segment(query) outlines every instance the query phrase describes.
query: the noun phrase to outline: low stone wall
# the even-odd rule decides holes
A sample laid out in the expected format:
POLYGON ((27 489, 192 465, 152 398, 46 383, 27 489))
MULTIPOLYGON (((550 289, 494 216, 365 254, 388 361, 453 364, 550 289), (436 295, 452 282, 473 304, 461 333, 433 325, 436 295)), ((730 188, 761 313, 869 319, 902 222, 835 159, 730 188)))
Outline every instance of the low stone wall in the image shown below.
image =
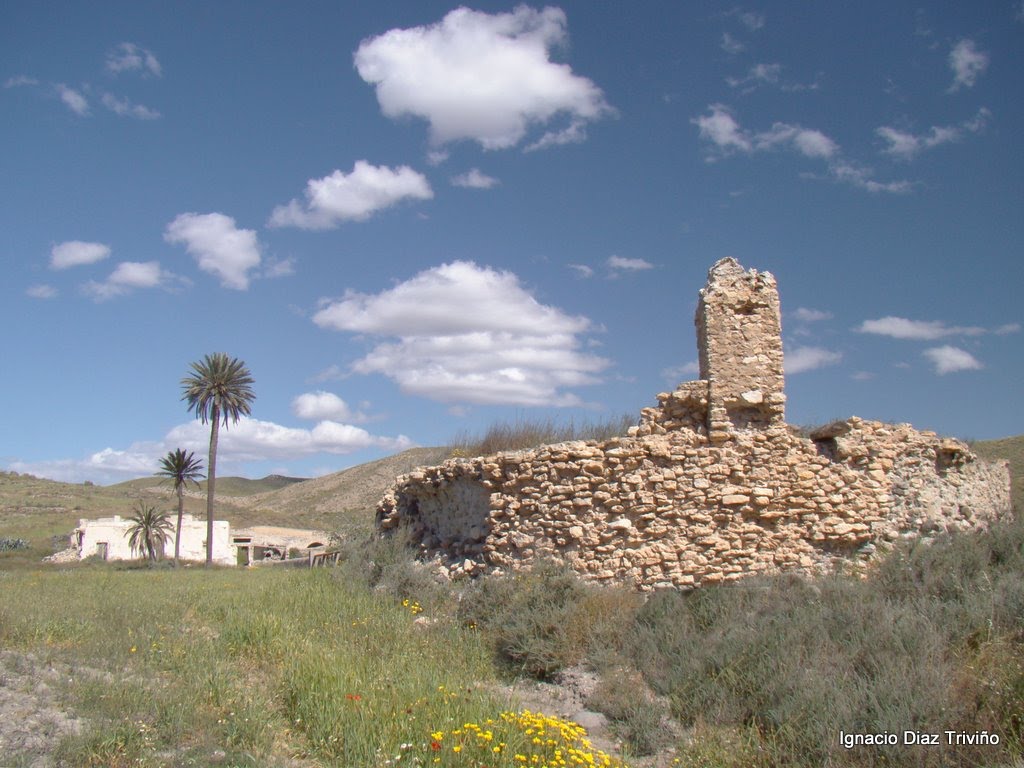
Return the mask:
POLYGON ((708 584, 761 572, 791 569, 824 570, 840 559, 868 558, 880 542, 891 542, 902 536, 987 525, 1010 508, 1008 466, 977 460, 966 444, 902 426, 853 419, 833 425, 813 438, 797 436, 784 426, 737 435, 725 445, 711 445, 694 431, 682 430, 668 434, 626 437, 601 443, 572 442, 524 452, 450 461, 401 477, 379 505, 377 523, 385 532, 406 524, 425 557, 438 557, 455 572, 521 568, 539 556, 557 558, 590 580, 623 580, 644 588, 708 584))

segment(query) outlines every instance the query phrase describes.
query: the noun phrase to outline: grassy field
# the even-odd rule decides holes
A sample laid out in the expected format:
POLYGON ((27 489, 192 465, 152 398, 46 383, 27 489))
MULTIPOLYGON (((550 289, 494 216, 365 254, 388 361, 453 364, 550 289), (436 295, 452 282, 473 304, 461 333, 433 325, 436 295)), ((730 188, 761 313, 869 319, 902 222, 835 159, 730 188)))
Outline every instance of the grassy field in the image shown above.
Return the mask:
MULTIPOLYGON (((81 734, 65 736, 53 758, 72 766, 482 765, 511 766, 524 764, 515 756, 553 755, 553 749, 597 756, 566 723, 524 717, 491 689, 495 674, 488 645, 480 632, 437 611, 430 621, 417 622, 423 606, 387 591, 374 590, 347 570, 279 571, 113 569, 106 565, 47 572, 6 574, 2 581, 5 597, 0 609, 1 646, 41 665, 64 664, 66 704, 90 724, 81 734), (539 732, 545 732, 543 743, 533 743, 539 732)), ((29 765, 36 754, 0 754, 3 766, 29 765)))
MULTIPOLYGON (((629 765, 729 768, 744 766, 1010 766, 1024 754, 1024 526, 1014 520, 989 532, 948 537, 896 550, 865 577, 838 575, 812 580, 787 575, 685 593, 665 592, 646 602, 624 589, 590 587, 552 565, 529 574, 455 586, 439 585, 393 541, 352 548, 338 569, 294 570, 173 569, 88 563, 61 570, 9 571, 0 575, 0 650, 31 672, 60 668, 61 705, 85 723, 79 734, 65 734, 50 757, 69 766, 488 766, 620 764, 589 745, 570 722, 523 710, 508 694, 507 681, 521 676, 551 681, 567 668, 590 668, 600 680, 585 705, 606 715, 629 765), (1000 744, 842 748, 838 733, 905 731, 998 734, 1000 744)), ((29 766, 38 752, 0 753, 4 766, 29 766)))
MULTIPOLYGON (((985 532, 939 537, 929 544, 904 543, 865 573, 809 579, 783 575, 683 593, 663 592, 646 601, 623 589, 594 587, 551 565, 529 575, 441 585, 395 541, 372 542, 354 535, 339 568, 318 570, 149 568, 136 564, 84 563, 48 568, 38 561, 78 518, 125 512, 145 488, 80 486, 0 474, 0 537, 25 538, 31 546, 0 554, 0 766, 255 766, 306 767, 596 765, 714 768, 749 766, 1020 766, 1024 753, 1024 523, 1016 518, 985 532), (566 670, 585 670, 596 679, 583 705, 604 714, 615 757, 600 752, 569 722, 523 708, 509 688, 517 678, 557 681, 566 670), (904 730, 940 734, 940 745, 842 746, 839 733, 895 733, 901 741, 904 730), (999 735, 996 744, 947 744, 945 732, 999 735), (17 738, 33 731, 49 734, 43 742, 17 738)), ((337 479, 323 478, 259 494, 255 511, 277 496, 296 506, 331 493, 337 479)), ((1009 458, 1019 505, 1024 437, 974 445, 982 455, 1009 458)), ((398 464, 381 471, 361 467, 355 474, 365 498, 398 464)), ((342 516, 371 512, 347 501, 342 516)), ((305 518, 331 528, 327 518, 305 518)))

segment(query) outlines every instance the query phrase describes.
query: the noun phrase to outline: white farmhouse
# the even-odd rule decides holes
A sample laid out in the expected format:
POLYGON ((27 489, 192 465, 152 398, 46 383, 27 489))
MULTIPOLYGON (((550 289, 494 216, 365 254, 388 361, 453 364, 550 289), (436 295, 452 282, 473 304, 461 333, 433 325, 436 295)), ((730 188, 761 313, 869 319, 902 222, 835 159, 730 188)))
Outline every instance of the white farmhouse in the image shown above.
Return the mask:
MULTIPOLYGON (((116 516, 92 520, 82 519, 72 535, 72 546, 78 549, 80 560, 95 555, 104 560, 128 560, 140 558, 143 553, 132 550, 129 544, 129 532, 133 521, 116 516)), ((180 558, 186 560, 205 561, 207 525, 206 520, 198 520, 188 513, 182 517, 180 552, 180 558)), ((213 562, 222 565, 235 565, 237 561, 236 548, 232 545, 228 521, 214 520, 213 562)), ((173 530, 165 542, 163 556, 170 559, 174 557, 175 537, 173 530)))

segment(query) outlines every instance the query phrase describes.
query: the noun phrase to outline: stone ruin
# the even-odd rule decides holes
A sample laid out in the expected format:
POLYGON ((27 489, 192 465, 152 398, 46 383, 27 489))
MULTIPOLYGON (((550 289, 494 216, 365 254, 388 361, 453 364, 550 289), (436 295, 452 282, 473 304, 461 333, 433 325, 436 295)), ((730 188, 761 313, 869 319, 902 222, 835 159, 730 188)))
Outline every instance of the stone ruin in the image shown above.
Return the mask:
POLYGON ((963 442, 924 431, 852 417, 803 434, 786 424, 780 302, 774 276, 743 268, 730 257, 712 266, 696 312, 700 378, 658 395, 658 406, 644 409, 628 435, 604 441, 576 441, 469 459, 453 459, 400 476, 378 505, 376 524, 383 533, 405 528, 426 559, 434 558, 450 576, 523 569, 540 557, 563 561, 588 580, 630 582, 643 590, 668 586, 687 588, 782 570, 824 572, 843 562, 868 559, 879 546, 905 537, 986 526, 1010 511, 1010 477, 1007 462, 982 462, 963 442))

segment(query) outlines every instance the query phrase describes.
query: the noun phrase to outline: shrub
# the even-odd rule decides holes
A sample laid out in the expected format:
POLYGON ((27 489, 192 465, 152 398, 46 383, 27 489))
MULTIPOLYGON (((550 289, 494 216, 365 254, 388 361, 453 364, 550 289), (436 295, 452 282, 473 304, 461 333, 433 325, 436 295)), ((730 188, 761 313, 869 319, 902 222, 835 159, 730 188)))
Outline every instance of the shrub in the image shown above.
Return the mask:
POLYGON ((838 575, 814 580, 785 575, 701 589, 685 595, 674 591, 654 595, 639 613, 631 653, 635 663, 655 690, 670 696, 674 714, 684 723, 717 739, 723 733, 754 734, 772 764, 803 765, 837 764, 936 765, 964 766, 1019 757, 1024 749, 1024 610, 1024 530, 1018 521, 1010 521, 983 532, 937 536, 933 541, 901 545, 863 579, 838 575), (941 750, 909 746, 838 750, 837 733, 896 731, 905 729, 937 733, 950 729, 999 733, 1000 747, 944 745, 941 750))
POLYGON ((26 549, 29 547, 29 543, 25 539, 5 537, 0 537, 0 552, 12 551, 26 549))
POLYGON ((416 550, 410 543, 408 533, 402 529, 389 535, 375 536, 368 540, 348 543, 342 546, 342 565, 336 578, 347 581, 353 579, 357 582, 402 600, 415 600, 427 610, 437 610, 448 601, 449 593, 437 580, 427 565, 416 560, 416 550))
MULTIPOLYGON (((660 595, 643 610, 638 623, 636 659, 656 686, 671 697, 673 710, 686 726, 703 721, 725 727, 754 726, 779 762, 790 765, 820 765, 837 759, 837 733, 892 731, 911 728, 940 732, 959 719, 959 707, 948 689, 956 673, 937 617, 915 605, 889 602, 874 595, 868 585, 844 578, 820 580, 812 584, 788 576, 734 586, 707 587, 689 595, 660 595)), ((913 748, 899 747, 877 753, 894 763, 928 764, 928 755, 913 748)))
POLYGON ((664 706, 650 693, 640 673, 633 668, 620 666, 607 669, 593 693, 588 697, 587 706, 606 715, 612 722, 612 729, 632 754, 643 756, 653 754, 668 743, 669 735, 663 726, 663 718, 667 713, 664 706))
POLYGON ((640 599, 620 588, 605 588, 585 584, 567 566, 542 559, 530 571, 513 575, 485 578, 467 588, 460 602, 458 616, 464 623, 479 627, 491 641, 497 656, 508 668, 542 680, 551 679, 564 668, 583 662, 589 655, 612 652, 622 643, 640 599))

